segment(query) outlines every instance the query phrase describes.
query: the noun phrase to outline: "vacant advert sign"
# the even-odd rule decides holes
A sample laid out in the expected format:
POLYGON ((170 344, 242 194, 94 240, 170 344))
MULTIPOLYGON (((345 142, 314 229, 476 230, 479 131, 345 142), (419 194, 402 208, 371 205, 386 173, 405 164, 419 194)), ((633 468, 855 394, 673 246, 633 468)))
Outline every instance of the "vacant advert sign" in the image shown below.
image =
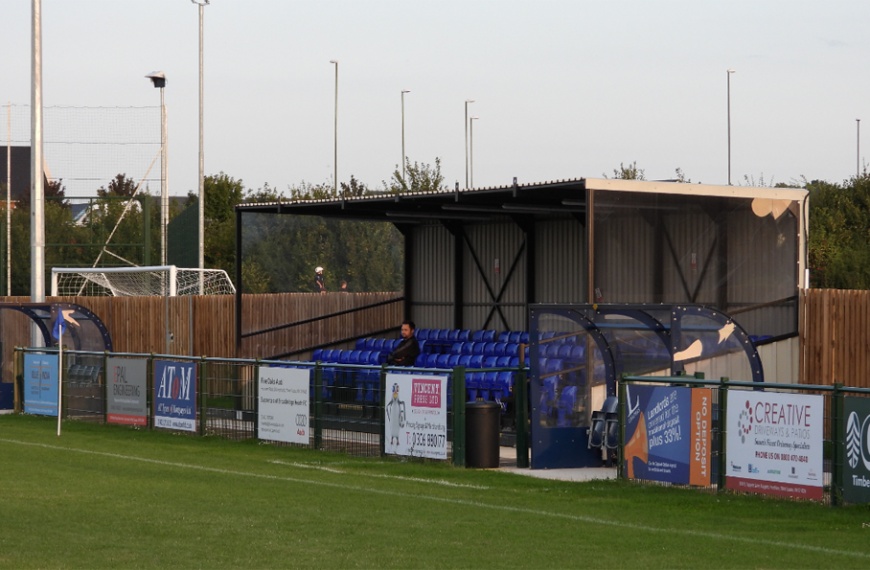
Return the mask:
POLYGON ((737 490, 798 498, 819 499, 823 498, 823 439, 824 405, 822 396, 737 390, 730 390, 727 397, 726 487, 737 490))
POLYGON ((447 421, 446 398, 447 378, 442 376, 423 376, 391 373, 386 375, 387 399, 385 410, 385 453, 389 454, 442 459, 447 459, 447 421))
POLYGON ((258 397, 258 439, 309 445, 310 429, 309 425, 310 375, 309 369, 296 369, 263 366, 259 368, 258 397))
POLYGON ((154 427, 188 431, 196 431, 196 363, 160 360, 154 360, 153 364, 154 376, 153 380, 154 392, 154 427))

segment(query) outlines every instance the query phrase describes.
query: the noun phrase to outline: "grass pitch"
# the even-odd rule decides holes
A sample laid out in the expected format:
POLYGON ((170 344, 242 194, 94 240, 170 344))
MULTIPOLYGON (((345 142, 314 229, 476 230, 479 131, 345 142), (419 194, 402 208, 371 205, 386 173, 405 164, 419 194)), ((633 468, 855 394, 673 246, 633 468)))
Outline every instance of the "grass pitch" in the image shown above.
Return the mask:
POLYGON ((865 568, 870 566, 870 507, 833 508, 816 504, 634 484, 625 481, 563 482, 538 479, 491 470, 467 470, 440 463, 361 459, 314 451, 84 423, 65 422, 62 437, 56 437, 56 419, 24 416, 0 416, 0 567, 7 568, 534 568, 865 568))

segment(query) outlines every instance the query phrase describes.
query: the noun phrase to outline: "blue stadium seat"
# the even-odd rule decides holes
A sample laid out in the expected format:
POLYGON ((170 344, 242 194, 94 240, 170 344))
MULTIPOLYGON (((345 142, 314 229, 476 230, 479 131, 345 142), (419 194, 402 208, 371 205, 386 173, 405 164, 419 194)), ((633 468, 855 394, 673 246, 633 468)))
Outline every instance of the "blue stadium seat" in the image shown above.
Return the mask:
POLYGON ((462 329, 461 331, 460 329, 458 336, 458 340, 463 341, 470 341, 471 331, 467 329, 462 329))
POLYGON ((511 331, 509 334, 507 342, 512 343, 519 344, 521 341, 522 331, 511 331))
POLYGON ((462 354, 464 355, 460 355, 460 357, 458 361, 458 365, 464 367, 468 368, 471 357, 471 355, 469 354, 462 354))
POLYGON ((492 355, 494 356, 485 356, 482 362, 482 366, 485 368, 494 368, 498 366, 497 363, 499 357, 492 355))
POLYGON ((483 356, 479 354, 475 354, 470 356, 468 367, 472 368, 482 368, 483 356))
POLYGON ((511 342, 505 345, 504 352, 504 356, 517 356, 519 353, 519 344, 511 342))
POLYGON ((484 341, 484 340, 483 336, 484 332, 483 330, 476 330, 471 333, 471 340, 475 342, 480 342, 484 341))
POLYGON ((458 365, 459 360, 461 356, 460 354, 450 354, 448 358, 448 367, 452 369, 453 368, 458 365))
POLYGON ((451 346, 451 350, 449 351, 453 354, 461 354, 462 352, 463 344, 465 344, 461 341, 455 341, 451 346))
POLYGON ((510 332, 508 331, 501 331, 497 336, 496 341, 498 342, 505 343, 509 342, 510 332))
POLYGON ((312 353, 312 361, 317 361, 321 360, 323 351, 323 349, 319 348, 315 349, 312 353))
POLYGON ((496 351, 495 353, 497 342, 487 342, 484 346, 483 352, 484 356, 492 356, 496 354, 496 351))
POLYGON ((418 339, 419 340, 425 340, 429 339, 430 329, 426 328, 420 328, 415 330, 415 335, 418 339))
POLYGON ((355 348, 361 350, 365 348, 366 348, 366 339, 364 338, 360 338, 356 340, 355 344, 355 348))
POLYGON ((461 350, 461 354, 469 354, 467 355, 473 354, 474 350, 474 347, 476 343, 472 341, 466 341, 462 346, 461 350))
POLYGON ((437 360, 440 355, 431 353, 426 356, 426 362, 425 367, 430 368, 437 368, 437 360))
POLYGON ((510 363, 511 357, 506 355, 504 356, 500 356, 496 358, 496 362, 495 366, 498 367, 508 367, 512 365, 510 363))
POLYGON ((448 364, 449 354, 441 354, 437 356, 436 367, 439 368, 444 369, 448 368, 448 364))

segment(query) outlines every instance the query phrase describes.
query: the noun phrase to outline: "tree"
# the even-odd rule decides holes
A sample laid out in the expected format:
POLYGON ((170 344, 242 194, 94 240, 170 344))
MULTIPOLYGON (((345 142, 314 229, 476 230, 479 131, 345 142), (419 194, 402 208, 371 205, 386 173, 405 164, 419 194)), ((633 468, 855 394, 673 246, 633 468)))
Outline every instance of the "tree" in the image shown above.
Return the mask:
POLYGON ((393 172, 391 180, 383 183, 385 188, 392 193, 417 192, 428 192, 445 190, 444 178, 441 172, 441 160, 436 156, 434 168, 426 163, 411 162, 406 158, 405 175, 404 179, 398 167, 393 172))
POLYGON ((810 216, 808 245, 811 286, 818 287, 848 289, 870 289, 870 176, 866 175, 846 181, 842 186, 821 181, 814 181, 806 185, 810 193, 810 216))
MULTIPOLYGON (((626 167, 621 161, 619 169, 613 169, 614 179, 637 180, 645 180, 645 174, 643 169, 638 169, 636 162, 636 160, 626 167)), ((603 174, 604 178, 608 178, 607 174, 603 174)))

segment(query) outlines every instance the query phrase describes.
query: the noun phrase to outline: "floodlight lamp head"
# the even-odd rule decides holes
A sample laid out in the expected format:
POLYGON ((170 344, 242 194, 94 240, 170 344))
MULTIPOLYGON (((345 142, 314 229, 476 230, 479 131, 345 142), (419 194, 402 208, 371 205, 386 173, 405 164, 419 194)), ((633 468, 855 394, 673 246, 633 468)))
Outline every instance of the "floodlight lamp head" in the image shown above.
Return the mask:
POLYGON ((192 3, 201 6, 209 5, 210 1, 211 0, 191 0, 192 3))
POLYGON ((151 80, 155 88, 164 88, 166 83, 166 74, 162 71, 156 71, 144 76, 151 80))

